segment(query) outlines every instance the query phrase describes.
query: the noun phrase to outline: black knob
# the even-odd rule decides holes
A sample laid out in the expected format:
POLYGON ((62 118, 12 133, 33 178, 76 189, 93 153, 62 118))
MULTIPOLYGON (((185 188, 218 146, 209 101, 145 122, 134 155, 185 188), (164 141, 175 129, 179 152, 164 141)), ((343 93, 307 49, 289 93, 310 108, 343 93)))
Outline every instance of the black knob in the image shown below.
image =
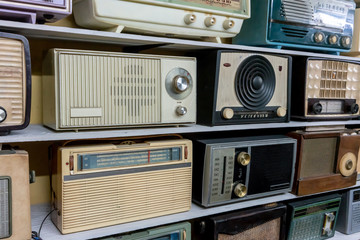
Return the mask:
POLYGON ((359 110, 359 105, 355 103, 353 103, 350 108, 350 110, 352 114, 356 114, 359 110))
POLYGON ((5 109, 2 107, 0 107, 0 123, 5 121, 7 117, 7 113, 5 109))
POLYGON ((314 104, 312 108, 314 113, 316 114, 320 114, 322 111, 322 107, 321 103, 318 102, 314 104))
POLYGON ((54 18, 54 15, 52 14, 43 14, 43 16, 46 20, 50 20, 54 18))

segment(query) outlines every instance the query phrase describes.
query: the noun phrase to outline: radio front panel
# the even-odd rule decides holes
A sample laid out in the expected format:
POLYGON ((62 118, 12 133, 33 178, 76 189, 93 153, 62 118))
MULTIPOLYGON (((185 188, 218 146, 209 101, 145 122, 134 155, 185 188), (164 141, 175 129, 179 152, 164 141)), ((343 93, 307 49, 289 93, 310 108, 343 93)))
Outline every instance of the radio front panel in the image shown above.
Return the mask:
POLYGON ((79 0, 74 3, 74 15, 76 23, 83 27, 121 32, 122 30, 130 32, 135 32, 145 34, 198 38, 205 37, 234 37, 240 30, 244 19, 250 18, 250 0, 239 0, 222 2, 216 1, 209 1, 205 2, 201 0, 192 1, 188 0, 139 0, 135 1, 125 0, 79 0), (135 14, 141 12, 144 14, 135 14))
POLYGON ((54 22, 63 18, 72 13, 72 0, 15 0, 0 0, 0 19, 11 20, 33 23, 37 22, 39 23, 54 22))
POLYGON ((196 119, 196 58, 159 56, 149 55, 68 50, 55 49, 50 51, 47 59, 44 63, 44 78, 43 82, 44 96, 44 124, 56 130, 66 130, 88 128, 103 128, 154 125, 172 125, 188 123, 194 123, 196 119))
POLYGON ((339 213, 338 221, 336 226, 336 230, 341 232, 345 234, 352 234, 358 232, 360 232, 360 192, 359 188, 355 188, 347 191, 342 195, 342 199, 340 208, 339 213))
POLYGON ((197 178, 194 178, 194 200, 202 205, 206 207, 227 203, 240 201, 253 198, 291 191, 293 178, 296 142, 289 138, 283 137, 265 138, 257 137, 256 141, 251 138, 200 140, 196 143, 196 146, 205 144, 205 152, 201 153, 202 149, 199 148, 195 149, 195 156, 200 159, 203 159, 203 163, 195 163, 195 170, 197 178), (273 154, 269 157, 269 152, 273 154))
POLYGON ((25 128, 29 123, 30 115, 31 79, 31 73, 29 45, 28 41, 23 36, 6 33, 0 33, 0 91, 1 95, 0 102, 0 133, 7 133, 12 130, 25 128))
POLYGON ((334 236, 338 215, 341 199, 340 195, 334 195, 311 199, 288 204, 289 214, 289 223, 288 238, 286 239, 293 240, 327 239, 334 236))
POLYGON ((58 197, 55 201, 59 213, 52 214, 52 220, 63 234, 81 231, 171 214, 187 211, 191 208, 192 155, 192 145, 190 140, 180 139, 182 140, 154 141, 135 144, 122 144, 118 145, 110 144, 60 147, 58 151, 57 167, 58 171, 54 180, 54 189, 58 197))

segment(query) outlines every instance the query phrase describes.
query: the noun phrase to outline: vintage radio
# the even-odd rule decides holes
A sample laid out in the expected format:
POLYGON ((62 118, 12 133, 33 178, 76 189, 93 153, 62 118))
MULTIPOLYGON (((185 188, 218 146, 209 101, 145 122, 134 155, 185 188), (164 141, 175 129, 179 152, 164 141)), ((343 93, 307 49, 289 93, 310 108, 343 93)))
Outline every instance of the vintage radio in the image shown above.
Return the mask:
POLYGON ((358 232, 360 232, 360 221, 359 217, 360 211, 360 188, 355 188, 357 189, 353 189, 346 191, 348 192, 343 193, 340 207, 338 217, 338 221, 336 226, 336 230, 346 234, 350 234, 358 232))
POLYGON ((288 229, 287 240, 298 240, 325 239, 330 238, 334 236, 338 215, 341 200, 341 196, 337 194, 334 194, 326 196, 320 197, 288 203, 288 229))
POLYGON ((30 198, 29 175, 29 168, 28 153, 21 150, 15 150, 9 149, 9 150, 0 150, 0 220, 0 239, 13 240, 20 240, 18 239, 28 240, 32 239, 30 209, 30 198))
POLYGON ((322 50, 322 51, 331 52, 349 51, 351 47, 352 41, 354 20, 355 4, 353 0, 335 0, 331 1, 321 0, 307 0, 303 1, 293 0, 252 0, 251 18, 245 21, 239 34, 233 39, 233 43, 239 44, 291 48, 300 48, 309 49, 317 51, 322 50))
POLYGON ((218 215, 201 220, 197 223, 197 229, 198 235, 203 237, 198 239, 215 240, 253 240, 257 239, 276 240, 281 240, 285 239, 286 229, 286 206, 283 204, 274 204, 260 206, 239 211, 218 215))
POLYGON ((234 124, 264 122, 285 122, 289 121, 290 93, 291 61, 291 57, 248 52, 230 51, 207 51, 198 56, 199 75, 198 88, 202 90, 198 92, 198 123, 209 125, 234 124))
POLYGON ((74 3, 74 14, 76 23, 81 26, 88 28, 100 29, 121 32, 123 29, 129 32, 146 33, 151 34, 177 36, 200 37, 234 37, 240 30, 244 19, 250 18, 250 0, 231 0, 221 1, 217 0, 213 1, 195 0, 90 0, 79 0, 74 3))
POLYGON ((148 230, 133 233, 124 235, 118 235, 107 237, 101 238, 97 238, 97 240, 153 240, 191 240, 191 224, 187 222, 182 222, 184 223, 180 223, 166 226, 152 229, 146 229, 148 230))
POLYGON ((0 96, 1 94, 0 103, 0 135, 8 134, 12 130, 22 129, 28 126, 30 119, 31 95, 31 70, 30 57, 29 44, 26 38, 20 35, 0 32, 0 96))
POLYGON ((11 20, 32 23, 37 23, 54 22, 72 13, 72 0, 0 0, 0 19, 7 20, 11 20))
POLYGON ((327 131, 309 132, 303 131, 291 132, 288 135, 298 140, 297 163, 293 192, 298 195, 306 195, 343 188, 351 186, 356 184, 357 174, 356 170, 359 157, 360 136, 355 132, 347 130, 341 131, 327 131))
POLYGON ((190 210, 191 204, 192 158, 192 141, 183 139, 152 141, 136 143, 126 142, 122 144, 97 144, 78 146, 65 146, 59 148, 54 164, 53 187, 55 194, 54 204, 57 210, 52 216, 53 222, 63 234, 81 231, 166 215, 190 210))
POLYGON ((91 128, 107 128, 158 125, 176 125, 196 122, 196 58, 178 57, 91 51, 52 49, 44 61, 43 82, 43 124, 56 130, 65 130, 91 128))
POLYGON ((194 141, 194 158, 198 159, 194 163, 193 194, 193 200, 198 203, 206 207, 228 203, 232 203, 254 198, 267 196, 291 191, 293 181, 296 152, 296 140, 283 136, 263 136, 261 137, 252 137, 198 140, 194 141))
POLYGON ((360 62, 337 60, 309 57, 296 57, 293 61, 298 70, 293 76, 292 88, 291 117, 295 119, 314 120, 349 119, 359 117, 360 87, 358 82, 360 78, 360 62))

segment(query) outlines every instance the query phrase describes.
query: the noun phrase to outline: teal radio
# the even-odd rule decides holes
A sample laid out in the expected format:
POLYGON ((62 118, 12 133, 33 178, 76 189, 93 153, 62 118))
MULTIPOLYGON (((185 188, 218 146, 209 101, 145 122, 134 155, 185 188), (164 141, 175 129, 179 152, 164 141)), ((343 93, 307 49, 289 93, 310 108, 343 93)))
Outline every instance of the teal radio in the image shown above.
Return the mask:
POLYGON ((327 52, 342 52, 350 50, 352 43, 355 9, 356 5, 354 0, 334 0, 330 1, 324 0, 306 0, 302 1, 294 0, 252 0, 251 5, 251 18, 244 21, 243 25, 240 32, 233 40, 234 44, 265 46, 280 48, 296 48, 327 52))
POLYGON ((288 240, 321 240, 333 237, 335 233, 336 224, 341 200, 341 195, 337 194, 333 194, 320 197, 288 203, 288 240))

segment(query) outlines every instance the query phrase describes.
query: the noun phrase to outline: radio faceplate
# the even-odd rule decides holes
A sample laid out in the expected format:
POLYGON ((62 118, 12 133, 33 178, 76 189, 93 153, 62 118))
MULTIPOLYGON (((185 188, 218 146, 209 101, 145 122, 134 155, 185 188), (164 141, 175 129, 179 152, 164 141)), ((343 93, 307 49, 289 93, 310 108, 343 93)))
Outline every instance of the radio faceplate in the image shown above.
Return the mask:
POLYGON ((206 207, 233 202, 280 193, 289 192, 292 187, 292 183, 293 179, 296 142, 289 138, 281 136, 268 136, 266 137, 238 138, 198 140, 194 142, 195 149, 194 156, 199 159, 203 159, 203 162, 195 163, 194 168, 193 197, 196 202, 206 207), (273 153, 269 160, 269 152, 273 153))
POLYGON ((336 226, 336 230, 346 234, 350 234, 358 232, 360 232, 360 220, 359 216, 360 210, 360 191, 359 187, 354 189, 348 190, 347 192, 343 193, 342 198, 337 225, 336 226))

